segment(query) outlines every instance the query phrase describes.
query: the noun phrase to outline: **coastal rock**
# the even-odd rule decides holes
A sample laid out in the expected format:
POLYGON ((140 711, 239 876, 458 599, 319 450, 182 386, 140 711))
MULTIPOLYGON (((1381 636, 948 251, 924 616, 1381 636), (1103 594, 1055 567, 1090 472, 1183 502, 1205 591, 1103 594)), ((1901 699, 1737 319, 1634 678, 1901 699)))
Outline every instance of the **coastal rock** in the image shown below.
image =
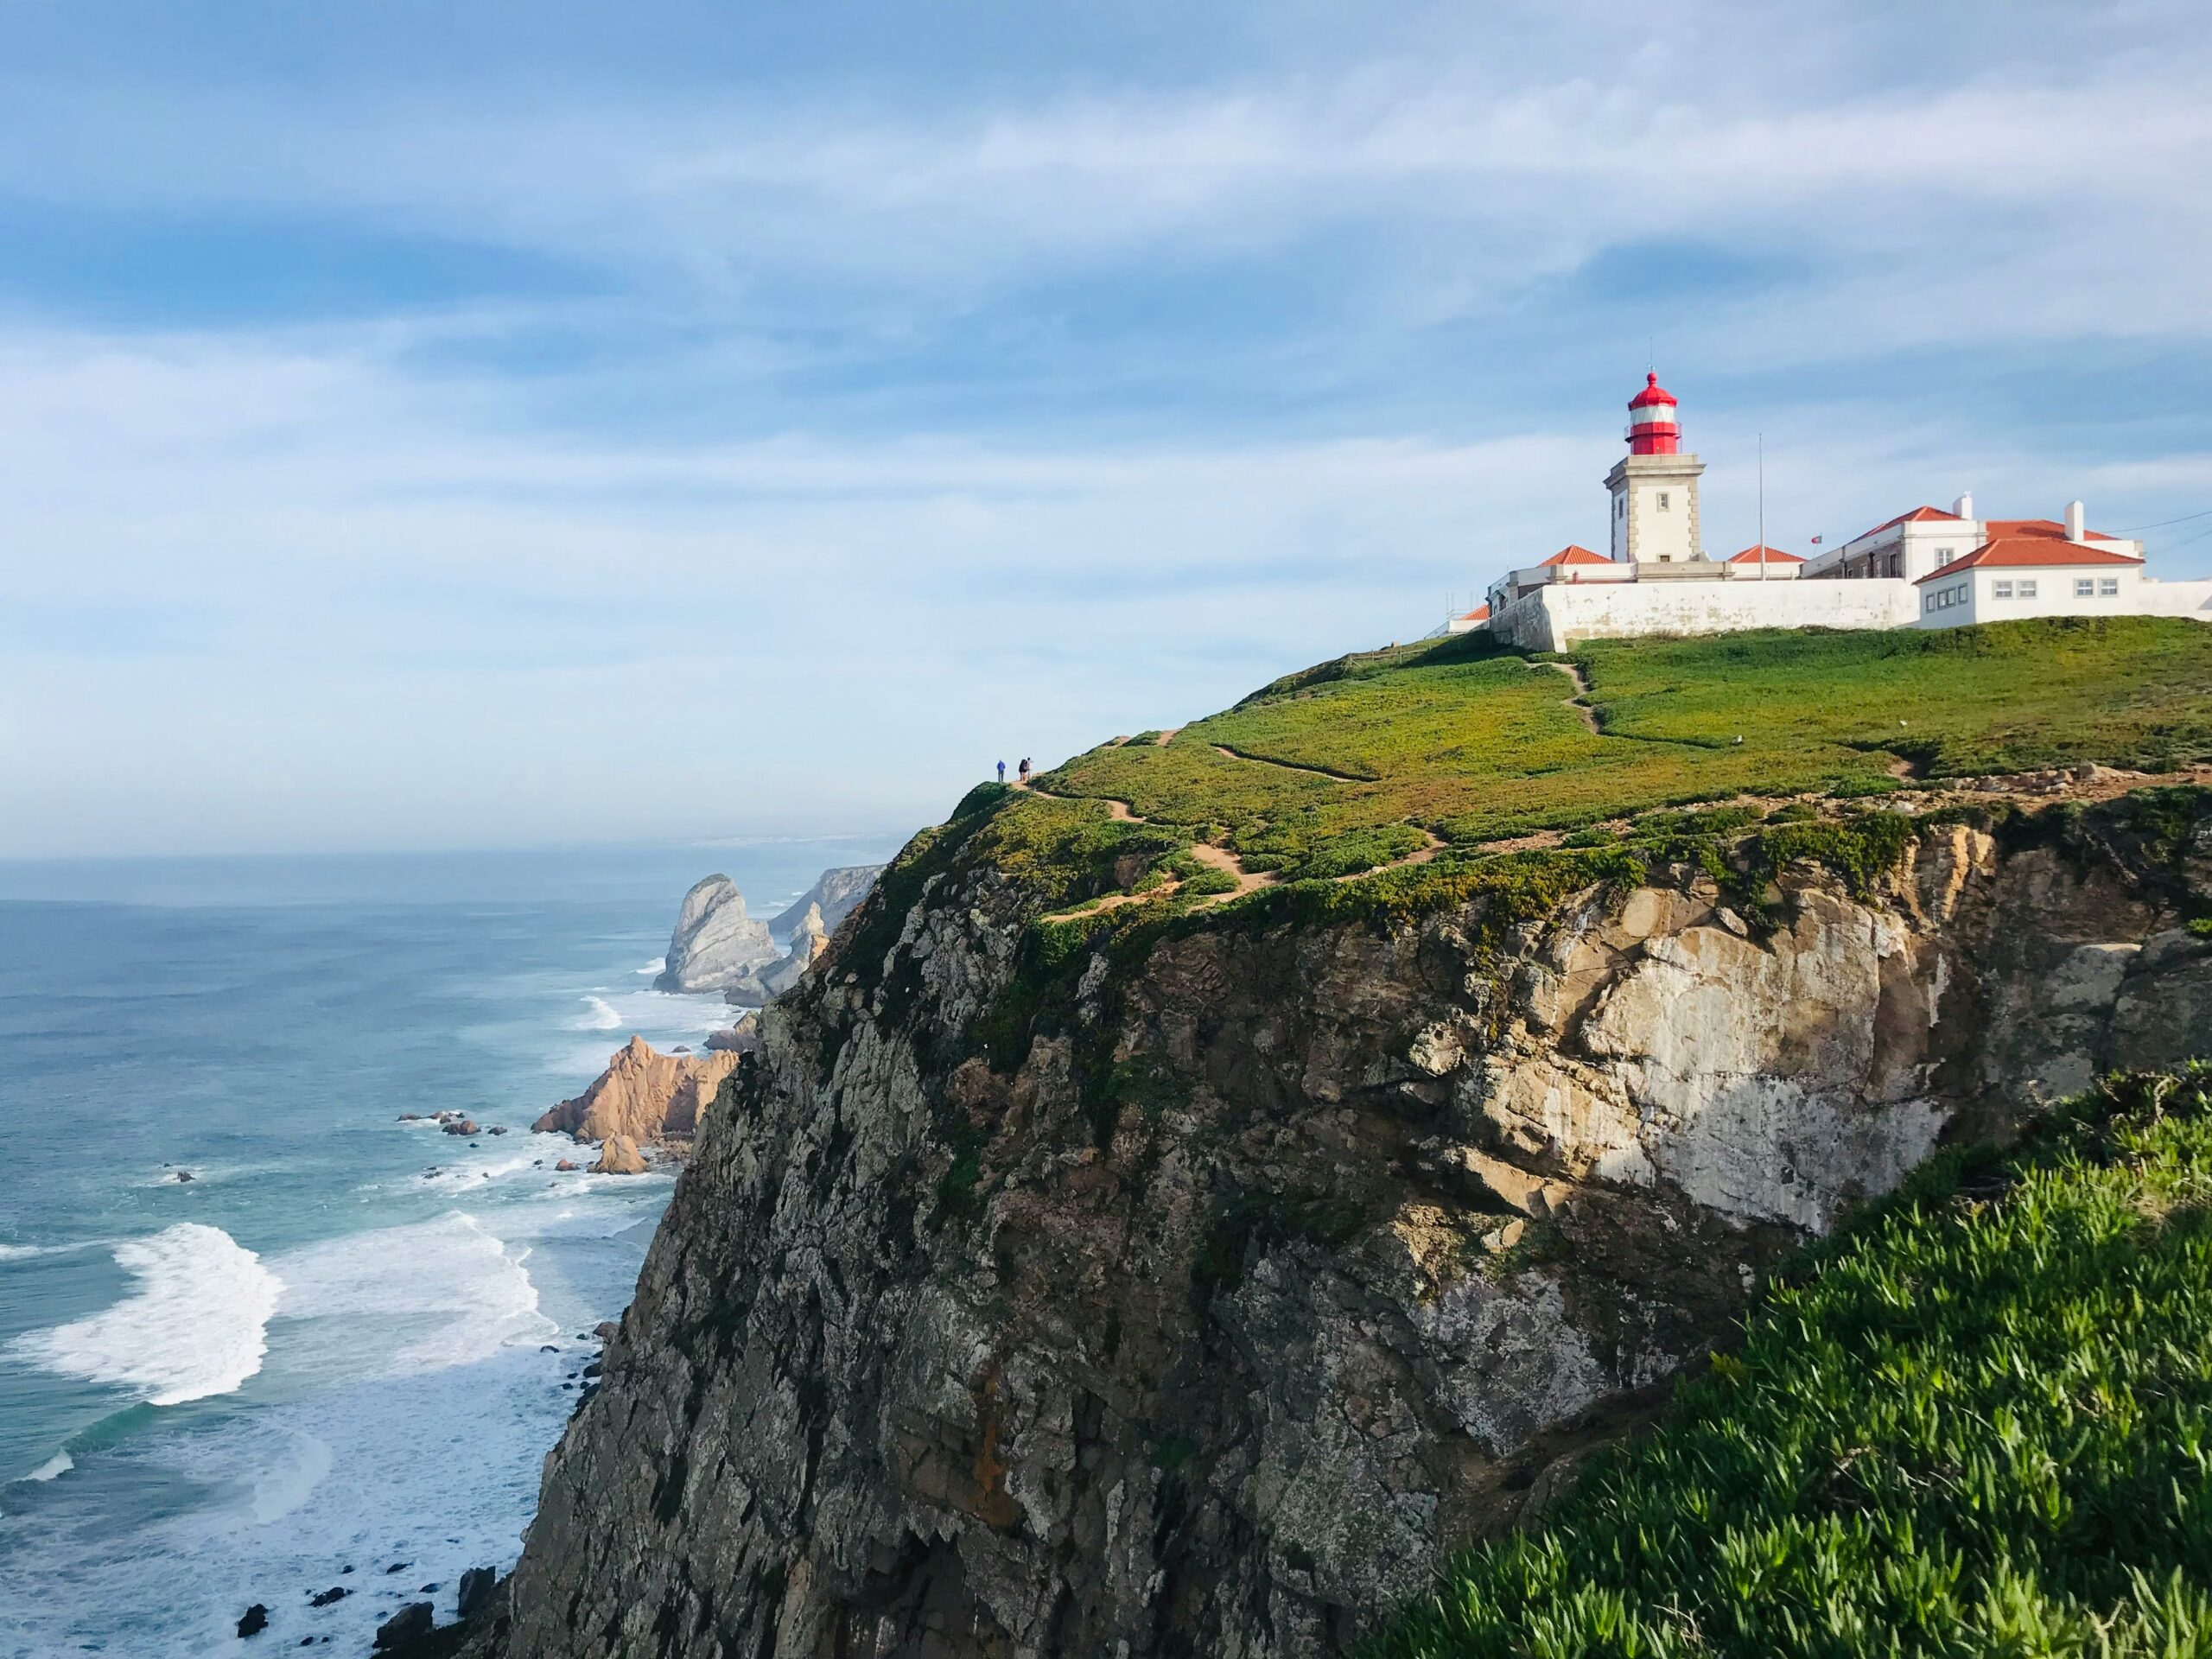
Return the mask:
POLYGON ((637 1035, 609 1058, 607 1069, 580 1096, 554 1106, 532 1123, 535 1133, 566 1133, 581 1141, 601 1141, 614 1135, 626 1135, 641 1143, 690 1138, 725 1079, 735 1071, 740 1058, 734 1052, 689 1056, 660 1055, 637 1035))
POLYGON ((495 1569, 490 1567, 479 1567, 464 1571, 458 1584, 457 1618, 467 1620, 480 1608, 487 1605, 495 1586, 497 1575, 495 1569))
POLYGON ((378 1628, 373 1643, 373 1650, 383 1651, 429 1635, 435 1627, 435 1605, 428 1600, 406 1604, 378 1628))
POLYGON ((725 992, 725 1000, 737 1006, 760 1007, 795 988, 809 968, 829 949, 830 937, 818 906, 810 906, 792 938, 791 950, 780 960, 753 972, 725 992))
POLYGON ((1351 1650, 1461 1542, 1511 1528, 1563 1488, 1588 1450, 1649 1420, 1673 1376, 1733 1332, 1762 1279, 1859 1200, 1890 1189, 1941 1138, 2003 1135, 2073 1079, 2201 1048, 2212 1022, 2212 944, 2189 932, 2168 876, 2074 846, 1999 846, 1978 829, 1928 827, 1885 879, 1856 886, 1808 866, 1784 871, 1754 927, 1695 868, 1565 895, 1536 914, 1487 894, 1429 914, 1330 922, 1230 918, 1062 971, 1054 1016, 1007 1033, 1004 1013, 1036 900, 1003 872, 951 858, 908 886, 905 915, 859 912, 835 976, 812 975, 760 1016, 766 1050, 708 1120, 604 1360, 603 1386, 578 1408, 552 1457, 493 1649, 520 1659, 700 1658, 721 1652, 1285 1658, 1351 1650))
POLYGON ((564 1158, 557 1160, 554 1166, 556 1172, 564 1173, 577 1172, 582 1166, 573 1160, 564 1158))
POLYGON ((322 1592, 311 1594, 309 1599, 309 1606, 318 1609, 331 1605, 343 1599, 350 1593, 347 1588, 343 1586, 333 1586, 322 1592))
POLYGON ((705 877, 686 892, 665 957, 664 967, 653 983, 658 990, 690 993, 727 989, 752 970, 778 959, 779 954, 766 924, 749 918, 741 893, 725 874, 705 877))
POLYGON ((823 927, 830 934, 868 895, 885 867, 879 864, 825 869, 812 887, 769 925, 774 936, 788 939, 804 927, 805 918, 810 911, 818 914, 823 927))
POLYGON ((474 1121, 466 1117, 448 1117, 442 1119, 441 1126, 443 1133, 454 1135, 473 1135, 479 1133, 479 1128, 474 1121))
POLYGON ((598 1160, 592 1166, 592 1173, 639 1174, 645 1172, 647 1166, 637 1141, 626 1133, 608 1136, 601 1145, 598 1160))
POLYGON ((742 1015, 731 1028, 709 1033, 702 1046, 709 1052, 757 1052, 760 1051, 760 1019, 757 1011, 742 1015))
POLYGON ((242 1639, 257 1635, 266 1628, 269 1621, 268 1610, 264 1605, 257 1603, 248 1607, 238 1619, 236 1629, 237 1637, 242 1639))

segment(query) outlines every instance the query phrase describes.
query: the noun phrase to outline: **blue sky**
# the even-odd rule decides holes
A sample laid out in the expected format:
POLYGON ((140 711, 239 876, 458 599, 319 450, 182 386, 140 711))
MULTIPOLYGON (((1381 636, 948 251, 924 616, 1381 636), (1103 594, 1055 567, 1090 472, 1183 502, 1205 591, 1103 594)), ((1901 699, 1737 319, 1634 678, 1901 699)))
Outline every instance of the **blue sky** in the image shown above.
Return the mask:
MULTIPOLYGON (((935 818, 997 758, 1049 760, 1102 738, 1206 713, 1287 668, 1425 631, 1503 568, 1605 533, 1602 478, 1649 353, 1705 459, 1707 535, 1724 551, 1751 540, 1755 435, 1765 434, 1770 540, 1799 549, 1970 487, 1987 513, 2052 516, 2077 494, 2113 531, 2211 510, 2212 46, 2192 5, 1077 4, 119 4, 0 3, 0 855, 431 847, 901 829, 935 818)), ((2147 532, 2157 573, 2212 574, 2210 517, 2147 532)))

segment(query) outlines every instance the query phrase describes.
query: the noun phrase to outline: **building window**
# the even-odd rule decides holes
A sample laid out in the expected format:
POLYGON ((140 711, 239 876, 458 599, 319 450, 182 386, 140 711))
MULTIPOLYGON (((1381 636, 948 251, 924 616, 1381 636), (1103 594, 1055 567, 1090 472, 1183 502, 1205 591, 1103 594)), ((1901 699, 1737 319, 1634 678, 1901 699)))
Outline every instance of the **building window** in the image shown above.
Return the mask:
POLYGON ((1992 596, 1996 599, 2011 599, 2013 595, 2013 582, 2009 580, 1998 580, 1993 583, 1992 596))
POLYGON ((1670 510, 1670 495, 1669 492, 1662 491, 1657 493, 1657 510, 1663 512, 1670 510))
POLYGON ((2117 597, 2120 588, 2119 578, 2103 578, 2099 580, 2099 592, 2101 595, 2109 597, 2117 597))
POLYGON ((2075 582, 2075 593, 2077 597, 2093 597, 2095 591, 2095 579, 2087 578, 2077 578, 2075 582))
POLYGON ((1935 550, 1935 557, 1938 564, 1948 562, 1954 556, 1954 549, 1950 547, 1939 547, 1935 550))
POLYGON ((1932 593, 1923 595, 1923 614, 1932 613, 1936 607, 1936 596, 1932 593))
POLYGON ((2035 580, 2023 579, 2017 582, 2017 596, 2022 599, 2035 599, 2037 595, 2037 584, 2035 580))

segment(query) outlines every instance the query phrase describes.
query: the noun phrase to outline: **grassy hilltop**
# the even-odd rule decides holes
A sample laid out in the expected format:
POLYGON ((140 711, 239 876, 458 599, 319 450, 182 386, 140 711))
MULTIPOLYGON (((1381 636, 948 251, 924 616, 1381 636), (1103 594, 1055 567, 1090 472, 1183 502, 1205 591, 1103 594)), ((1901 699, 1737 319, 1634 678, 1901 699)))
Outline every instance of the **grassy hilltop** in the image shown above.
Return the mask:
POLYGON ((2031 621, 1942 632, 1762 632, 1703 639, 1593 642, 1563 658, 1534 658, 1499 649, 1479 634, 1349 657, 1283 678, 1211 718, 1100 746, 1039 777, 1034 792, 984 785, 947 822, 918 836, 885 877, 894 902, 952 864, 988 863, 1024 887, 1039 918, 1041 966, 1065 958, 1084 938, 1135 940, 1163 925, 1416 911, 1504 892, 1500 916, 1653 858, 1708 857, 1718 836, 1747 884, 1791 857, 1812 855, 1861 875, 1897 849, 1905 828, 1876 798, 1959 778, 2089 762, 2157 773, 2212 761, 2212 628, 2179 619, 2031 621))
POLYGON ((1747 793, 1866 795, 1898 788, 1901 772, 1937 779, 2088 761, 2157 772, 2212 757, 2212 630, 2188 621, 2127 618, 2103 623, 2026 622, 1968 630, 1838 632, 1763 632, 1695 639, 1592 642, 1554 664, 1497 649, 1480 635, 1349 658, 1280 680, 1230 710, 1179 729, 1164 745, 1139 741, 1090 750, 1040 780, 1055 795, 1119 798, 1154 823, 1224 827, 1226 847, 1292 876, 1341 874, 1421 845, 1422 829, 1458 847, 1747 793))

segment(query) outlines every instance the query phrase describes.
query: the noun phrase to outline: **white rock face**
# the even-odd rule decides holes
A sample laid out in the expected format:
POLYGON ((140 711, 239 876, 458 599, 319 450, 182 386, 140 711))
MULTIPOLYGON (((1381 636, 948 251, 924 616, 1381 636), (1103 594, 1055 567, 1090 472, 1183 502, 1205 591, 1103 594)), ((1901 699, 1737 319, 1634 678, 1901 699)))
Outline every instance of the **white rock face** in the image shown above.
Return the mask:
POLYGON ((797 985, 808 967, 827 949, 830 937, 820 906, 810 905, 792 938, 791 948, 783 959, 759 974, 760 985, 768 999, 782 995, 797 985))
POLYGON ((664 971, 655 979, 655 988, 664 991, 700 992, 726 989, 763 964, 776 961, 779 956, 766 925, 748 917, 741 893, 728 876, 717 874, 696 883, 685 895, 668 949, 664 971))
POLYGON ((804 919, 810 912, 817 912, 824 932, 833 933, 840 923, 867 895, 885 867, 881 865, 835 868, 824 870, 813 887, 768 925, 775 936, 788 939, 804 927, 804 919))

